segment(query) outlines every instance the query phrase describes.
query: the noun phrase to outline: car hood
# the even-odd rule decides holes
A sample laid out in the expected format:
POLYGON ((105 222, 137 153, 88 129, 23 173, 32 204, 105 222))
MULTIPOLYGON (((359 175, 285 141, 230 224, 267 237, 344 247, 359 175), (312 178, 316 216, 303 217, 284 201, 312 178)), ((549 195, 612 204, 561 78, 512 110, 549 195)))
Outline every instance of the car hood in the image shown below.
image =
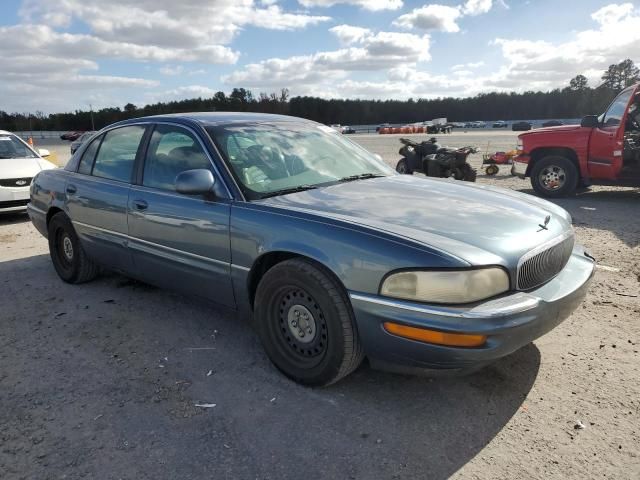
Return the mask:
POLYGON ((521 134, 523 136, 527 136, 536 135, 541 133, 545 134, 554 133, 562 133, 576 131, 580 130, 584 128, 579 125, 561 125, 563 126, 546 127, 538 128, 529 132, 521 134))
POLYGON ((508 190, 451 180, 436 179, 404 175, 386 177, 350 182, 261 200, 260 203, 290 211, 294 210, 320 215, 379 230, 441 250, 470 264, 497 264, 513 267, 523 254, 571 229, 571 218, 566 211, 547 201, 528 195, 508 190), (542 228, 548 215, 551 217, 546 228, 542 228))
POLYGON ((56 166, 41 158, 15 158, 13 159, 0 159, 0 178, 29 178, 33 177, 42 170, 54 168, 56 166))

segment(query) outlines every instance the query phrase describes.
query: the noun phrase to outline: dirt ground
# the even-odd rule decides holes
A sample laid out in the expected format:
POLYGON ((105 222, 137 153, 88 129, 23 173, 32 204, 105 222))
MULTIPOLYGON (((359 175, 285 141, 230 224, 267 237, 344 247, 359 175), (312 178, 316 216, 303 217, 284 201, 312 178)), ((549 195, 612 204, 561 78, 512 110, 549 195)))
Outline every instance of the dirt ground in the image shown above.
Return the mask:
MULTIPOLYGON (((562 325, 532 344, 469 377, 429 379, 388 374, 371 370, 367 364, 338 384, 325 389, 305 389, 285 379, 270 364, 249 326, 232 311, 108 274, 83 286, 70 286, 58 280, 48 256, 47 243, 23 215, 0 216, 0 478, 215 479, 381 479, 402 478, 513 479, 517 478, 640 479, 640 216, 640 192, 636 189, 595 187, 572 198, 556 201, 572 213, 578 238, 598 260, 599 267, 585 303, 562 325), (210 408, 195 407, 197 403, 216 404, 210 408)), ((469 132, 442 137, 444 144, 485 146, 489 137, 492 151, 513 148, 516 137, 512 132, 469 132)), ((399 145, 398 136, 356 135, 351 138, 395 165, 399 145)), ((531 193, 529 183, 506 175, 506 168, 496 177, 479 176, 477 181, 531 193)), ((47 145, 63 156, 68 143, 47 145)))

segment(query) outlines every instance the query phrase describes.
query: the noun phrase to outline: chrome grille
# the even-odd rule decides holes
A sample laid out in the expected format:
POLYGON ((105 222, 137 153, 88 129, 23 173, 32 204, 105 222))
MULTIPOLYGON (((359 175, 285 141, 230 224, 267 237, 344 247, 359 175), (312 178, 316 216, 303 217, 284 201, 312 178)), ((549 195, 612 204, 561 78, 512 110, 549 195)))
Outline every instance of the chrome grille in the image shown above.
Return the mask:
POLYGON ((574 245, 574 236, 572 232, 558 238, 553 241, 551 246, 545 245, 528 253, 521 258, 518 266, 517 279, 517 288, 520 290, 528 290, 538 286, 548 281, 558 274, 566 265, 571 255, 574 245))

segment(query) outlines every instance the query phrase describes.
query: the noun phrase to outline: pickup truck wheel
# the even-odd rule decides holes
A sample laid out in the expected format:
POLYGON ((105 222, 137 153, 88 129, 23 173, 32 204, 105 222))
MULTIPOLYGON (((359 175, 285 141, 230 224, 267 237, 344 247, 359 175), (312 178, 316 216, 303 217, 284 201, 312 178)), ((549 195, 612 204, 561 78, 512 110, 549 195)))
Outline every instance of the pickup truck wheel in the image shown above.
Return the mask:
POLYGON ((406 160, 404 159, 400 159, 402 160, 399 160, 396 167, 396 171, 401 174, 413 174, 413 173, 409 167, 406 160))
POLYGON ((575 192, 578 182, 579 176, 575 164, 565 157, 552 155, 540 159, 534 165, 531 171, 531 183, 533 188, 539 195, 554 198, 570 195, 575 192))
POLYGON ((280 263, 268 270, 258 285, 254 307, 255 324, 266 353, 277 368, 294 381, 311 386, 324 386, 336 382, 356 369, 362 361, 364 354, 358 337, 350 304, 344 288, 334 279, 322 270, 306 260, 292 259, 280 263))
POLYGON ((86 282, 92 280, 99 272, 99 267, 87 257, 81 245, 77 235, 70 220, 62 211, 53 216, 49 222, 48 229, 48 239, 50 254, 56 272, 63 281, 74 284, 86 282))

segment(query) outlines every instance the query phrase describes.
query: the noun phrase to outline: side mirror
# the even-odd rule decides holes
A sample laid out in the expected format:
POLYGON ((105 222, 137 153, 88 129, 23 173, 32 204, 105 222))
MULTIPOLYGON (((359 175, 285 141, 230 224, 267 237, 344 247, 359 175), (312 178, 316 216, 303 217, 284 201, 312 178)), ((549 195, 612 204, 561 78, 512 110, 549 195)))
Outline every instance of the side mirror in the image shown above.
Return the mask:
POLYGON ((40 156, 43 157, 47 157, 51 155, 50 151, 47 149, 38 149, 37 151, 40 156))
POLYGON ((586 115, 581 121, 580 127, 590 128, 594 128, 598 126, 599 126, 599 121, 598 116, 594 115, 586 115))
POLYGON ((184 171, 178 174, 175 180, 175 188, 178 193, 193 195, 212 193, 215 183, 215 178, 209 169, 194 169, 184 171))

